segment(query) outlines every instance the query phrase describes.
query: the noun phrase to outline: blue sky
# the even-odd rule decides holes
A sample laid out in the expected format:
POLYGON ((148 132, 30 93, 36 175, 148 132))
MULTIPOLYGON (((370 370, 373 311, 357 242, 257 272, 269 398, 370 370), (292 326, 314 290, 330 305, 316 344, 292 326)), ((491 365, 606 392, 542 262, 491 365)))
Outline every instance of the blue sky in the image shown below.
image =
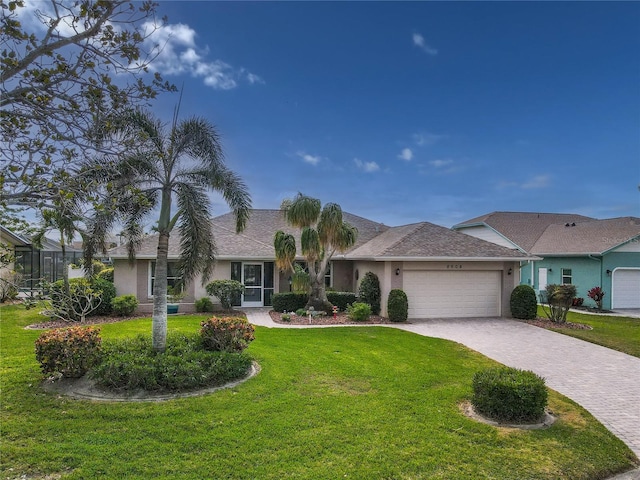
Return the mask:
MULTIPOLYGON (((168 80, 184 88, 181 116, 207 116, 219 129, 229 166, 247 181, 256 208, 278 208, 282 199, 300 192, 341 205, 344 210, 392 225, 428 221, 447 226, 494 210, 580 213, 601 218, 640 214, 640 2, 180 2, 160 3, 160 13, 168 15, 169 23, 159 34, 167 43, 155 66, 168 80)), ((168 121, 179 96, 163 94, 152 110, 168 121)), ((216 199, 215 214, 228 211, 222 202, 216 199)))

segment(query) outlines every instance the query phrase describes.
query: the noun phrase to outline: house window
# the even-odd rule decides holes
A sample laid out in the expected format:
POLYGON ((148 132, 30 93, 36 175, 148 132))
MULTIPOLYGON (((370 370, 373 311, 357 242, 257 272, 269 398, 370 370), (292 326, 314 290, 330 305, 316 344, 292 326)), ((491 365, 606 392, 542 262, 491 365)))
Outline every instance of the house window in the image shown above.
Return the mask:
POLYGON ((325 287, 332 287, 333 283, 332 278, 333 269, 332 268, 332 262, 329 262, 325 276, 325 287))
MULTIPOLYGON (((167 267, 167 287, 171 288, 175 291, 182 291, 183 286, 182 277, 179 272, 178 266, 178 262, 168 262, 167 267)), ((150 268, 150 277, 149 286, 150 284, 149 296, 153 296, 153 292, 155 280, 155 272, 156 262, 152 260, 150 268)))
POLYGON ((572 270, 563 268, 562 270, 561 268, 562 280, 562 284, 572 284, 572 270))

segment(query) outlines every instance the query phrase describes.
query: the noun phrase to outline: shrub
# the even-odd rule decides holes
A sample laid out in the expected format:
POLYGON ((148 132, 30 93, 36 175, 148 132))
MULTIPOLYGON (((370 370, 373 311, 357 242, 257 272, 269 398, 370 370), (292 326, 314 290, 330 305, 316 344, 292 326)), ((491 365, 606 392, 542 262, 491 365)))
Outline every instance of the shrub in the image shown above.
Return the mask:
POLYGON ((126 316, 130 315, 135 311, 138 306, 138 301, 135 295, 127 294, 129 295, 124 295, 118 296, 112 299, 111 304, 113 313, 118 316, 126 316))
POLYGON ((355 321, 366 321, 372 313, 372 310, 369 304, 361 302, 357 302, 348 306, 347 311, 349 318, 355 321))
POLYGON ((573 307, 580 307, 582 306, 584 302, 584 298, 580 297, 577 297, 573 299, 572 304, 573 307))
POLYGON ((288 292, 286 293, 277 293, 272 296, 273 309, 278 312, 292 311, 296 311, 299 309, 304 309, 308 299, 308 294, 288 292))
POLYGON ((50 299, 50 308, 44 312, 52 317, 67 321, 83 322, 87 316, 94 314, 102 303, 102 291, 94 287, 90 280, 83 278, 69 280, 69 293, 65 292, 63 281, 58 281, 46 286, 50 299))
POLYGON ((201 298, 195 302, 195 306, 196 312, 213 312, 214 310, 214 306, 212 301, 207 297, 202 297, 204 298, 201 298))
POLYGON ((359 301, 370 305, 373 314, 378 315, 380 311, 381 293, 379 279, 373 272, 367 272, 359 285, 358 296, 359 301))
POLYGON ((98 384, 107 388, 133 391, 140 389, 151 391, 181 391, 210 386, 220 385, 232 380, 240 378, 246 374, 251 364, 251 358, 244 353, 213 352, 204 350, 198 334, 182 335, 170 333, 167 338, 166 350, 161 353, 153 351, 151 338, 143 335, 130 339, 106 342, 103 346, 100 363, 89 372, 98 384))
POLYGON ((14 271, 4 271, 0 276, 0 303, 4 303, 9 300, 13 300, 17 298, 19 292, 18 287, 21 283, 23 279, 22 275, 14 271))
POLYGON ((507 367, 498 367, 484 370, 476 373, 473 379, 473 395, 472 404, 478 413, 499 421, 516 422, 534 422, 540 420, 547 404, 547 392, 544 379, 529 371, 525 371, 507 367))
POLYGON ((99 334, 100 330, 93 327, 72 327, 70 328, 54 329, 41 334, 36 341, 35 346, 36 359, 40 364, 44 375, 60 374, 64 377, 73 378, 78 378, 84 375, 93 364, 97 362, 101 341, 99 334))
POLYGON ((598 287, 594 287, 588 291, 588 296, 596 303, 598 310, 602 310, 602 304, 605 293, 602 289, 601 287, 597 286, 598 287))
POLYGON ((408 316, 408 299, 406 293, 400 289, 394 289, 390 291, 388 298, 388 308, 387 306, 389 320, 395 322, 403 322, 407 320, 408 316))
POLYGON ((519 319, 535 319, 537 315, 537 303, 535 291, 530 285, 517 285, 511 293, 510 302, 511 312, 513 317, 519 319))
POLYGON ((291 318, 291 315, 289 314, 282 314, 281 316, 281 320, 285 322, 290 322, 291 318))
POLYGON ((98 272, 95 276, 97 278, 108 281, 112 283, 114 282, 114 268, 112 267, 106 267, 98 272))
POLYGON ((548 309, 543 306, 546 315, 552 322, 562 323, 566 322, 566 317, 576 295, 576 286, 569 284, 560 285, 556 284, 549 284, 546 288, 546 301, 548 309))
POLYGON ((346 311, 348 306, 356 302, 356 297, 355 293, 349 292, 327 292, 327 297, 329 301, 332 305, 337 306, 340 311, 346 311))
POLYGON ((213 317, 211 319, 201 322, 201 328, 200 333, 204 348, 207 350, 218 351, 239 352, 248 347, 249 343, 254 340, 254 327, 245 318, 229 317, 221 318, 213 317))
POLYGON ((223 309, 227 310, 231 310, 233 307, 234 300, 238 298, 243 292, 244 288, 243 284, 235 280, 214 280, 205 286, 207 294, 215 296, 220 300, 223 309))
POLYGON ((306 316, 307 314, 307 310, 304 308, 299 308, 301 309, 297 309, 295 312, 297 316, 306 316))

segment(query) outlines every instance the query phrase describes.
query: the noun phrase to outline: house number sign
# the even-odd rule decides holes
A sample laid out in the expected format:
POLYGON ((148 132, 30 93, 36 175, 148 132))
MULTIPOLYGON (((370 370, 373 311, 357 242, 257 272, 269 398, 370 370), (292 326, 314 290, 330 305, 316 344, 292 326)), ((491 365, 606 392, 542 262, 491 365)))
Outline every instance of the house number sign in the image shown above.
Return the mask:
POLYGON ((447 264, 447 269, 462 269, 463 267, 463 265, 461 264, 447 264))

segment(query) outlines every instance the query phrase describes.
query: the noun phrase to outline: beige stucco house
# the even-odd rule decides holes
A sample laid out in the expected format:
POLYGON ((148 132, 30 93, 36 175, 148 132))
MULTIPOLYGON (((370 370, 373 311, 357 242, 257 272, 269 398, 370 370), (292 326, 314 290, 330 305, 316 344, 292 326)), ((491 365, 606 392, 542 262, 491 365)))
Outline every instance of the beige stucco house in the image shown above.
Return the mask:
MULTIPOLYGON (((380 281, 382 292, 382 313, 386 315, 386 302, 390 289, 401 288, 408 294, 410 318, 485 317, 510 316, 509 299, 511 291, 519 282, 519 264, 530 257, 524 253, 425 222, 396 227, 391 227, 345 212, 344 220, 355 226, 359 233, 357 243, 346 252, 334 255, 326 281, 327 285, 338 291, 357 291, 360 281, 368 271, 375 273, 380 281)), ((277 229, 289 232, 299 237, 297 230, 286 225, 281 210, 252 210, 247 227, 243 233, 236 235, 233 215, 229 213, 213 219, 213 233, 217 247, 217 260, 212 279, 237 279, 246 286, 240 307, 270 306, 273 293, 290 291, 289 274, 276 271, 273 238, 277 229)), ((157 236, 148 236, 140 247, 133 265, 129 264, 125 246, 117 247, 109 252, 114 264, 114 280, 118 294, 136 294, 142 311, 151 312, 153 275, 157 236)), ((195 300, 208 295, 199 279, 185 286, 187 296, 183 302, 183 311, 193 310, 195 300)), ((174 235, 170 240, 169 258, 177 260, 179 252, 179 239, 174 235)), ((178 282, 177 273, 170 267, 169 284, 178 282)))

